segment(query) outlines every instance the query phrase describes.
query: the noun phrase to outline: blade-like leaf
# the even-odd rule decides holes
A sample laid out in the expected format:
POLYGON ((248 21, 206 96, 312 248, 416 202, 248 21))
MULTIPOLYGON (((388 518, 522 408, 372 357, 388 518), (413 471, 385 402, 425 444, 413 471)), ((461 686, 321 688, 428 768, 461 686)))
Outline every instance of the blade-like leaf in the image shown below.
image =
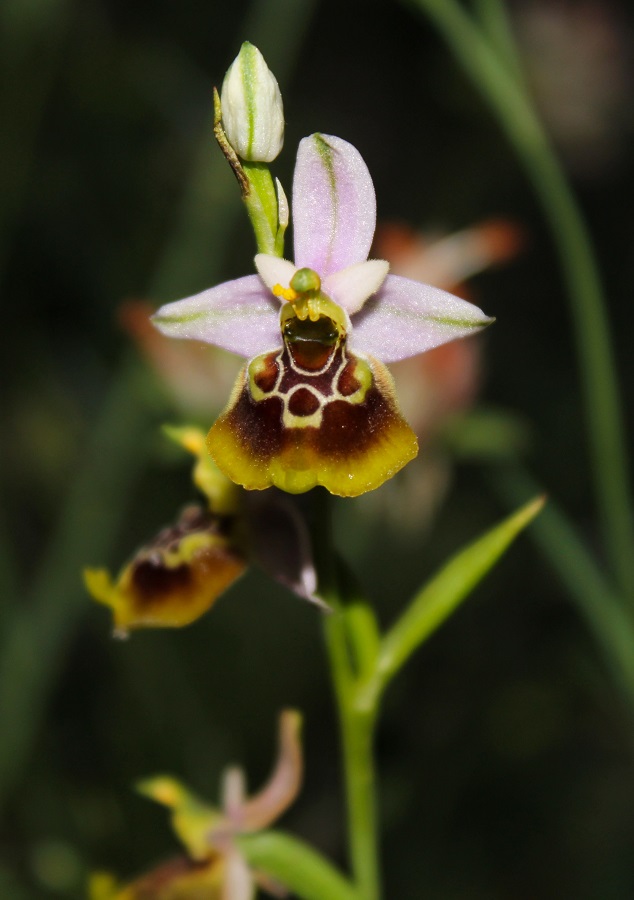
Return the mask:
POLYGON ((302 900, 360 900, 352 884, 315 850, 290 835, 275 830, 251 835, 243 835, 238 840, 239 847, 252 868, 259 870, 274 878, 302 900))
POLYGON ((373 705, 379 693, 399 670, 415 650, 428 638, 471 592, 478 583, 493 566, 517 536, 541 510, 545 501, 545 497, 538 497, 521 508, 497 526, 459 552, 419 591, 406 611, 385 636, 380 649, 375 677, 361 694, 362 705, 373 705))

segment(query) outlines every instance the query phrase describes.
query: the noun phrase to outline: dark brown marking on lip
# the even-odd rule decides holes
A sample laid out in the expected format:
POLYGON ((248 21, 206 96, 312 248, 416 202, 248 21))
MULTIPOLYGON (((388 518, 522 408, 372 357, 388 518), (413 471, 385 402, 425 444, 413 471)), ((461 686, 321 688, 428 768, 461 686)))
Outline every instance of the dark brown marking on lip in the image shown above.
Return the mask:
POLYGON ((263 362, 264 367, 254 377, 254 382, 261 391, 265 393, 270 393, 276 385, 279 374, 279 367, 276 358, 278 352, 273 352, 264 357, 263 362))
POLYGON ((339 339, 339 331, 333 320, 326 316, 321 316, 315 321, 309 319, 301 320, 295 317, 286 321, 283 328, 284 343, 291 355, 297 367, 307 372, 317 372, 325 367, 334 353, 339 339))
POLYGON ((316 412, 320 408, 321 404, 320 400, 310 391, 306 388, 301 388, 289 397, 288 405, 288 409, 292 415, 304 417, 309 416, 316 412))
POLYGON ((356 363, 354 359, 349 359, 345 367, 338 378, 337 389, 342 396, 350 396, 360 389, 361 384, 355 375, 356 363))
MULTIPOLYGON (((282 399, 275 397, 267 398, 259 402, 252 399, 247 388, 243 389, 235 405, 225 414, 231 428, 258 459, 264 461, 292 449, 300 443, 309 451, 332 458, 356 457, 366 455, 378 439, 378 435, 400 416, 375 386, 371 385, 362 404, 352 404, 344 400, 333 400, 323 405, 323 419, 320 428, 309 427, 298 429, 284 427, 282 399)), ((308 415, 318 408, 318 402, 311 392, 299 389, 292 397, 288 407, 292 413, 298 415, 308 415), (307 408, 310 397, 310 412, 295 412, 293 401, 303 404, 305 393, 307 408)))
POLYGON ((341 366, 343 357, 343 349, 341 344, 332 355, 331 359, 325 370, 314 373, 309 370, 301 369, 297 372, 297 361, 294 356, 292 364, 289 348, 284 348, 280 361, 283 369, 283 374, 279 387, 279 392, 283 395, 288 394, 295 386, 308 384, 316 391, 326 398, 333 395, 333 381, 337 372, 341 366))
POLYGON ((132 572, 132 582, 135 592, 137 603, 150 602, 155 603, 161 596, 179 592, 186 592, 190 590, 192 585, 192 573, 191 566, 186 562, 174 567, 167 566, 157 554, 149 558, 143 559, 134 564, 132 572))
POLYGON ((289 350, 297 367, 309 372, 322 370, 327 364, 329 359, 333 352, 333 348, 316 341, 304 340, 289 345, 289 350))
POLYGON ((259 401, 254 401, 246 385, 236 403, 227 413, 227 417, 231 422, 233 428, 244 445, 250 447, 258 459, 269 458, 280 451, 283 428, 282 418, 283 408, 283 402, 280 397, 275 396, 259 401))
MULTIPOLYGON (((179 888, 182 881, 183 886, 178 892, 178 896, 191 885, 191 889, 196 887, 195 881, 198 874, 203 878, 208 872, 210 878, 214 867, 220 865, 220 856, 211 852, 209 858, 201 861, 195 861, 185 857, 177 857, 162 864, 152 871, 142 876, 130 885, 128 889, 132 889, 134 897, 138 900, 149 900, 169 890, 169 895, 176 897, 177 893, 172 893, 179 888)), ((207 890, 201 881, 201 890, 205 890, 207 896, 207 890)), ((194 896, 199 896, 198 890, 194 896)))

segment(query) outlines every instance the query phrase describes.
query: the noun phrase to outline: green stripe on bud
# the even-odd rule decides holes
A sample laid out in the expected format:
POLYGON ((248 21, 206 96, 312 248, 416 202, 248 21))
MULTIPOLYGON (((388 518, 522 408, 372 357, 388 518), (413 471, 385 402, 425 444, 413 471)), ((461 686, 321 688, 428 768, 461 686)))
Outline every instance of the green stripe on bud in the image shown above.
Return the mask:
POLYGON ((259 50, 249 42, 244 42, 240 52, 228 70, 223 83, 221 95, 222 116, 225 133, 231 145, 241 159, 250 162, 272 162, 279 154, 283 146, 284 122, 282 98, 278 84, 259 50))

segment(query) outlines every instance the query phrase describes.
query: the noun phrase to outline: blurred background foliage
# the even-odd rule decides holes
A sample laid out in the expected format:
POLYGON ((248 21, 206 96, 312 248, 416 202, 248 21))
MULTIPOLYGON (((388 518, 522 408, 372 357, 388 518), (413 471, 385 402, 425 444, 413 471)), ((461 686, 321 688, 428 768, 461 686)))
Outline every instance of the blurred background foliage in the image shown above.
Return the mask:
MULTIPOLYGON (((598 543, 570 323, 553 249, 531 189, 492 117, 435 33, 410 6, 386 0, 236 0, 229 4, 160 0, 4 0, 1 8, 0 277, 2 281, 0 505, 0 800, 3 814, 0 895, 15 900, 82 897, 87 871, 106 867, 128 876, 170 853, 174 845, 163 813, 130 791, 136 778, 166 769, 214 800, 221 768, 231 760, 245 765, 253 787, 265 777, 273 757, 277 712, 294 705, 305 713, 306 785, 284 825, 343 863, 345 855, 336 726, 321 641, 319 613, 253 570, 204 619, 181 632, 141 632, 124 642, 111 640, 108 614, 88 599, 80 579, 84 564, 117 567, 194 496, 187 460, 159 434, 163 421, 210 423, 225 399, 214 380, 193 413, 150 364, 121 309, 133 299, 156 305, 250 271, 254 244, 232 177, 211 138, 211 91, 246 38, 259 46, 283 87, 287 125, 285 150, 273 169, 289 190, 297 141, 315 130, 340 135, 360 148, 376 182, 379 222, 400 222, 433 237, 500 217, 524 236, 515 258, 470 280, 469 296, 499 321, 484 338, 479 406, 444 423, 422 449, 423 464, 362 501, 337 502, 339 542, 371 593, 383 623, 391 621, 414 589, 453 551, 501 517, 500 469, 521 454, 544 487, 557 495, 591 544, 598 543), (421 507, 402 506, 412 489, 421 507)), ((552 571, 526 536, 390 689, 378 743, 386 896, 445 900, 552 897, 623 898, 634 895, 634 728, 597 648, 552 571)), ((618 3, 516 1, 509 9, 533 89, 589 221, 606 283, 626 410, 633 409, 634 363, 630 348, 634 229, 628 198, 633 195, 632 19, 618 3)))

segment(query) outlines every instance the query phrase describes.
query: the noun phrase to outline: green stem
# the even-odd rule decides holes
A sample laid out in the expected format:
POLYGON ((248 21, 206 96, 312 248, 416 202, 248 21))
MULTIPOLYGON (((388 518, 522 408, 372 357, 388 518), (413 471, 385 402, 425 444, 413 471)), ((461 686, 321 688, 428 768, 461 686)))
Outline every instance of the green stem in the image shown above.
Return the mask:
POLYGON ((592 245, 586 226, 562 169, 541 124, 519 82, 464 10, 453 0, 414 0, 415 4, 428 15, 442 33, 457 59, 488 101, 519 156, 542 204, 558 253, 570 299, 584 395, 595 486, 605 540, 615 577, 624 596, 634 598, 634 525, 630 501, 630 486, 620 401, 604 298, 592 245))
MULTIPOLYGON (((375 716, 370 712, 361 712, 355 709, 353 676, 350 670, 349 650, 347 645, 344 615, 342 609, 336 609, 327 619, 325 625, 326 644, 328 651, 341 728, 347 800, 348 830, 351 862, 356 884, 363 900, 379 900, 379 879, 377 857, 377 822, 374 781, 373 738, 375 716)), ((328 596, 329 602, 334 605, 334 597, 328 596)))
POLYGON ((260 163, 250 163, 244 162, 243 166, 250 188, 244 200, 255 235, 258 252, 277 256, 277 236, 279 227, 278 218, 278 204, 274 181, 267 165, 260 163))
POLYGON ((375 709, 361 709, 356 705, 357 677, 353 667, 353 659, 348 639, 345 600, 341 588, 342 582, 333 549, 329 513, 329 496, 323 491, 316 491, 317 520, 315 524, 315 545, 322 557, 319 561, 320 593, 334 611, 325 618, 325 636, 342 737, 344 773, 346 789, 349 848, 355 883, 361 900, 377 900, 380 896, 380 881, 378 867, 378 849, 373 748, 374 725, 376 720, 375 709))

